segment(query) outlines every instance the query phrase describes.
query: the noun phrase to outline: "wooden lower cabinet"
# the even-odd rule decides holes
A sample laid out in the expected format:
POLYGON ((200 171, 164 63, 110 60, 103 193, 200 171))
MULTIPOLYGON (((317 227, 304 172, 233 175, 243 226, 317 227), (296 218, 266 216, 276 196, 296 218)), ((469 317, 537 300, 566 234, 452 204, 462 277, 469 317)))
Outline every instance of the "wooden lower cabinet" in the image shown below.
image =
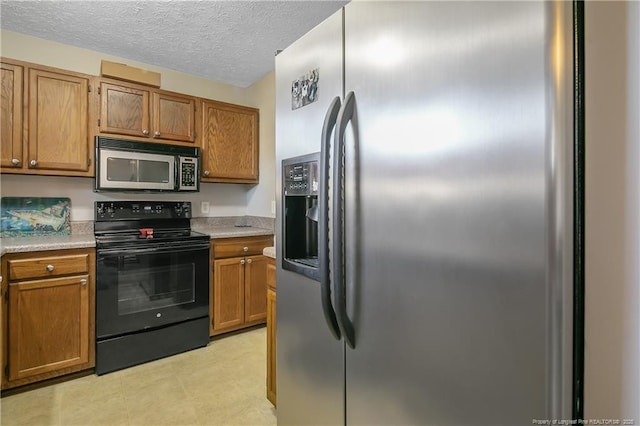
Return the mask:
POLYGON ((267 311, 266 288, 268 258, 261 254, 265 247, 272 245, 272 236, 260 237, 234 238, 216 240, 212 242, 213 269, 210 295, 210 316, 211 320, 210 329, 211 336, 266 322, 267 311), (245 252, 243 256, 237 255, 245 252))
POLYGON ((267 302, 266 298, 267 294, 267 266, 269 258, 264 255, 248 257, 245 266, 245 282, 244 319, 246 323, 260 321, 264 322, 266 320, 267 302))
POLYGON ((221 330, 229 329, 241 326, 244 322, 244 264, 240 264, 243 258, 229 258, 214 261, 213 310, 212 334, 221 330))
POLYGON ((274 259, 269 259, 267 266, 267 393, 267 398, 275 407, 276 403, 276 285, 275 281, 276 269, 274 259))
POLYGON ((3 311, 3 349, 5 364, 2 380, 2 390, 70 373, 92 368, 95 360, 94 346, 95 342, 94 325, 95 310, 94 303, 94 284, 95 254, 94 250, 77 249, 5 255, 2 259, 2 275, 7 283, 3 285, 4 304, 3 311))

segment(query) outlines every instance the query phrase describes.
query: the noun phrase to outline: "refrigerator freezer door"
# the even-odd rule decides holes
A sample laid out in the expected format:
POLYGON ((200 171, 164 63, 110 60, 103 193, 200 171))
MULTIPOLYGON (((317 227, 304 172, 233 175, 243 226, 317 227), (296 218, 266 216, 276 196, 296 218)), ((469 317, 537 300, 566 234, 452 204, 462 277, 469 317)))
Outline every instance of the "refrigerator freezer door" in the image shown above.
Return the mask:
POLYGON ((276 58, 276 173, 277 201, 276 240, 277 260, 277 369, 278 425, 309 425, 313 424, 334 425, 344 424, 344 344, 330 333, 323 314, 320 283, 297 273, 282 269, 282 214, 282 160, 319 151, 324 117, 333 99, 342 95, 343 86, 342 73, 342 10, 334 15, 282 52, 276 58), (313 70, 317 71, 316 100, 292 110, 292 91, 303 90, 301 83, 313 70))
POLYGON ((346 195, 346 266, 347 284, 347 309, 355 330, 355 349, 346 348, 347 424, 494 425, 529 425, 534 419, 549 419, 549 400, 561 400, 563 395, 550 395, 553 387, 548 361, 564 349, 571 329, 551 330, 551 322, 570 311, 570 280, 552 281, 549 273, 565 260, 549 257, 549 241, 571 235, 571 224, 555 216, 551 174, 563 175, 551 153, 558 149, 571 150, 572 139, 552 140, 553 125, 572 122, 571 103, 555 96, 570 74, 571 26, 549 21, 551 4, 540 2, 353 2, 345 7, 345 90, 356 94, 357 136, 347 142, 347 160, 358 152, 357 165, 346 165, 346 189, 356 176, 362 181, 359 193, 346 195))

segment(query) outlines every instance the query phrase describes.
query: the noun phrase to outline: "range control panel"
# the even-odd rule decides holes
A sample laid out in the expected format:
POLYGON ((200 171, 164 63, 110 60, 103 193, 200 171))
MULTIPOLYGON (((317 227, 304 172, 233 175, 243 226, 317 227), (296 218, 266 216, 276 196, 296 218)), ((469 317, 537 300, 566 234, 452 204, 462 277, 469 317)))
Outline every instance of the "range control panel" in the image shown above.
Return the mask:
POLYGON ((128 220, 135 219, 172 219, 176 218, 191 219, 191 202, 160 202, 146 201, 142 202, 130 201, 118 201, 114 202, 95 202, 95 215, 96 221, 128 220))
POLYGON ((309 161, 291 164, 284 164, 283 169, 284 195, 318 195, 319 178, 318 161, 316 160, 309 161))

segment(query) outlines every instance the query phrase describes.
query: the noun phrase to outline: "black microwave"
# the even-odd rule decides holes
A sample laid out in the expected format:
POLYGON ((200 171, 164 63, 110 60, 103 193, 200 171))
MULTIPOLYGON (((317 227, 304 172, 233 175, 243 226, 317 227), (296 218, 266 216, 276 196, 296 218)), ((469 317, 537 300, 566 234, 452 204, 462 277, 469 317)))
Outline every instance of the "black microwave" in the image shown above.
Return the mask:
POLYGON ((95 191, 177 192, 188 191, 195 192, 199 191, 199 168, 200 148, 184 146, 143 142, 102 137, 98 136, 95 141, 96 147, 96 162, 95 191))

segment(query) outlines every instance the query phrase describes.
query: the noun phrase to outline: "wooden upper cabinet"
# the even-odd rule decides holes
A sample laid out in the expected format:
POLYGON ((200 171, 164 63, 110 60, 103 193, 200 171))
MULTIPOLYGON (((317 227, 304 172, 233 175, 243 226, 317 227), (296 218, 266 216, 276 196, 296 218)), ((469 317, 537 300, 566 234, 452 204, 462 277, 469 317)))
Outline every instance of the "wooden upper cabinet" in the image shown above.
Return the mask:
POLYGON ((44 69, 29 68, 28 100, 28 151, 25 158, 28 167, 36 172, 41 170, 83 172, 87 175, 91 175, 90 144, 88 131, 89 115, 89 90, 90 78, 74 73, 66 73, 44 69))
POLYGON ((161 92, 153 93, 153 138, 191 142, 195 142, 195 111, 196 105, 195 98, 161 92))
POLYGON ((0 167, 18 168, 22 166, 23 152, 23 142, 22 138, 23 132, 23 83, 24 67, 17 65, 4 63, 0 63, 1 89, 0 136, 0 167))
POLYGON ((33 174, 71 176, 93 176, 93 142, 90 138, 89 121, 93 112, 94 94, 90 91, 94 77, 79 73, 4 58, 0 58, 2 111, 1 116, 0 165, 2 173, 33 174))
POLYGON ((118 82, 101 81, 100 88, 100 116, 98 124, 99 133, 125 135, 151 142, 195 142, 195 118, 196 98, 137 85, 118 82))
POLYGON ((102 82, 100 86, 101 106, 100 110, 99 131, 103 133, 109 133, 145 137, 150 134, 150 111, 149 107, 150 103, 150 91, 102 82))
POLYGON ((257 109, 208 100, 202 100, 201 112, 202 181, 209 182, 223 182, 258 183, 259 121, 259 113, 257 109))

